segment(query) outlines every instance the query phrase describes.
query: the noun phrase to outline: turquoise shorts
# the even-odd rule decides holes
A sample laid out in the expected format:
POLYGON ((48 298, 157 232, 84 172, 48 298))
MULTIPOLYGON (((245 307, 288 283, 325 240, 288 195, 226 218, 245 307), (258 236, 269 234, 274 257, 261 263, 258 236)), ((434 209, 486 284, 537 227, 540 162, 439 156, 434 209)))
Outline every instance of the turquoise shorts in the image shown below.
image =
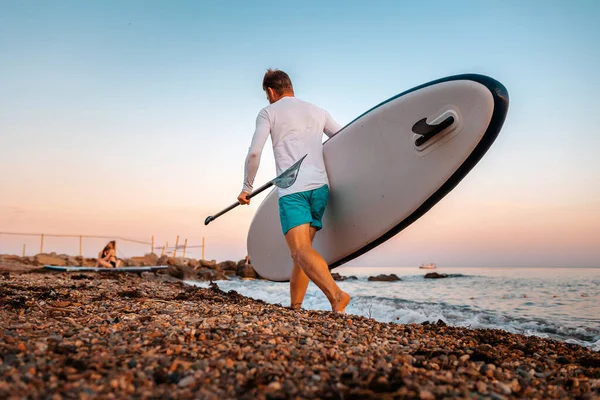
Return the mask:
POLYGON ((282 230, 284 235, 292 228, 308 223, 319 230, 322 228, 322 218, 328 202, 329 188, 327 184, 319 188, 312 190, 290 194, 279 198, 279 211, 282 230))

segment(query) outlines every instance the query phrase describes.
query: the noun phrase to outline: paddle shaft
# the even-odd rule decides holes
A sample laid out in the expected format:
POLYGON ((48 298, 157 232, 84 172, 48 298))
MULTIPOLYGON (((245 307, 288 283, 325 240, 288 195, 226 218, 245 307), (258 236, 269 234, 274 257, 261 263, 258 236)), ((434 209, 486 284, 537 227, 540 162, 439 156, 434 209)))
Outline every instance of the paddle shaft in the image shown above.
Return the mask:
MULTIPOLYGON (((273 185, 275 185, 281 188, 287 188, 291 186, 296 180, 297 176, 297 172, 302 162, 307 156, 307 154, 286 170, 277 177, 259 188, 248 195, 247 198, 249 199, 257 195, 273 185)), ((205 220, 205 225, 208 225, 212 221, 224 214, 230 211, 241 204, 237 202, 223 210, 213 216, 208 216, 205 220)))
MULTIPOLYGON (((239 206, 241 204, 238 202, 236 203, 235 203, 223 210, 213 216, 209 216, 205 221, 205 225, 207 225, 211 222, 217 218, 239 206)), ((272 180, 257 189, 247 196, 248 200, 249 199, 259 194, 274 184, 272 180)))

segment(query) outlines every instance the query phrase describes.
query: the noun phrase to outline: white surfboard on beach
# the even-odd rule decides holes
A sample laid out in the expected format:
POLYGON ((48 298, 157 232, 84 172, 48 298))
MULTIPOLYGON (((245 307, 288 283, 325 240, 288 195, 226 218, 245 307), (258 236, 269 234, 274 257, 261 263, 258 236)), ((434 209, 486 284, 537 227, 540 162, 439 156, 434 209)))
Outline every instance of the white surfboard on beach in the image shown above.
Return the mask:
MULTIPOLYGON (((323 218, 323 229, 315 236, 314 247, 324 258, 332 269, 361 255, 387 240, 418 219, 455 187, 483 156, 498 135, 508 111, 508 93, 502 84, 486 76, 469 74, 445 78, 425 84, 398 95, 378 105, 357 118, 324 143, 324 159, 330 183, 329 203, 323 218)), ((249 257, 255 269, 262 277, 275 281, 289 281, 293 264, 281 228, 278 211, 278 197, 275 189, 265 199, 258 209, 250 226, 247 242, 249 257)))

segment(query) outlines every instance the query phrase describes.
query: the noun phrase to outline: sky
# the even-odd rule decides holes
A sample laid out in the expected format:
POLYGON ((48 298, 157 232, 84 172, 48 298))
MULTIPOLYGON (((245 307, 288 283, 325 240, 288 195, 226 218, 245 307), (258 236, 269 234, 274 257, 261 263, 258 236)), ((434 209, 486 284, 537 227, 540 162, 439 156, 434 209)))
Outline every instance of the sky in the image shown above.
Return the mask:
MULTIPOLYGON (((350 266, 412 266, 434 261, 440 266, 600 266, 600 118, 598 93, 600 89, 600 3, 596 1, 424 1, 420 2, 220 1, 0 1, 0 232, 119 236, 173 245, 177 235, 196 246, 206 237, 205 258, 219 260, 244 258, 248 228, 263 195, 205 227, 204 219, 234 202, 242 186, 244 160, 259 110, 267 105, 261 82, 267 68, 281 68, 291 76, 297 96, 325 108, 343 125, 385 99, 428 81, 461 73, 480 73, 501 81, 510 92, 510 111, 499 137, 484 158, 457 187, 421 219, 378 248, 351 262, 350 266)), ((40 237, 0 235, 0 253, 38 252, 40 237)), ((45 239, 44 250, 77 254, 80 243, 77 238, 45 239)), ((256 184, 273 179, 275 170, 270 141, 266 144, 256 184)), ((136 255, 148 251, 149 246, 122 242, 120 256, 136 255)), ((84 254, 95 255, 106 240, 85 239, 84 254)), ((190 255, 200 257, 197 247, 190 255)))

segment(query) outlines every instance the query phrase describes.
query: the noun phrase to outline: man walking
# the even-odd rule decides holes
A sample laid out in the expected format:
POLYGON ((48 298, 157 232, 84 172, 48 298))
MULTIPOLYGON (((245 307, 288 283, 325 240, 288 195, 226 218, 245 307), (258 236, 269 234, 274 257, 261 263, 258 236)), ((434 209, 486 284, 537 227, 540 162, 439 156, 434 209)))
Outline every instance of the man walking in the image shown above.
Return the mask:
POLYGON ((251 200, 246 197, 252 192, 252 186, 259 166, 261 153, 270 133, 278 175, 285 171, 303 156, 307 155, 300 168, 295 184, 288 188, 278 188, 281 226, 293 260, 293 268, 290 280, 291 308, 300 308, 310 279, 321 289, 328 299, 333 311, 343 313, 351 297, 340 289, 332 277, 326 262, 311 246, 316 232, 322 228, 321 220, 327 205, 329 192, 328 179, 323 158, 322 135, 331 136, 342 128, 325 110, 296 98, 290 78, 284 71, 268 69, 263 80, 263 89, 270 104, 259 112, 256 122, 256 127, 246 160, 243 189, 238 198, 239 204, 249 204, 251 200))

